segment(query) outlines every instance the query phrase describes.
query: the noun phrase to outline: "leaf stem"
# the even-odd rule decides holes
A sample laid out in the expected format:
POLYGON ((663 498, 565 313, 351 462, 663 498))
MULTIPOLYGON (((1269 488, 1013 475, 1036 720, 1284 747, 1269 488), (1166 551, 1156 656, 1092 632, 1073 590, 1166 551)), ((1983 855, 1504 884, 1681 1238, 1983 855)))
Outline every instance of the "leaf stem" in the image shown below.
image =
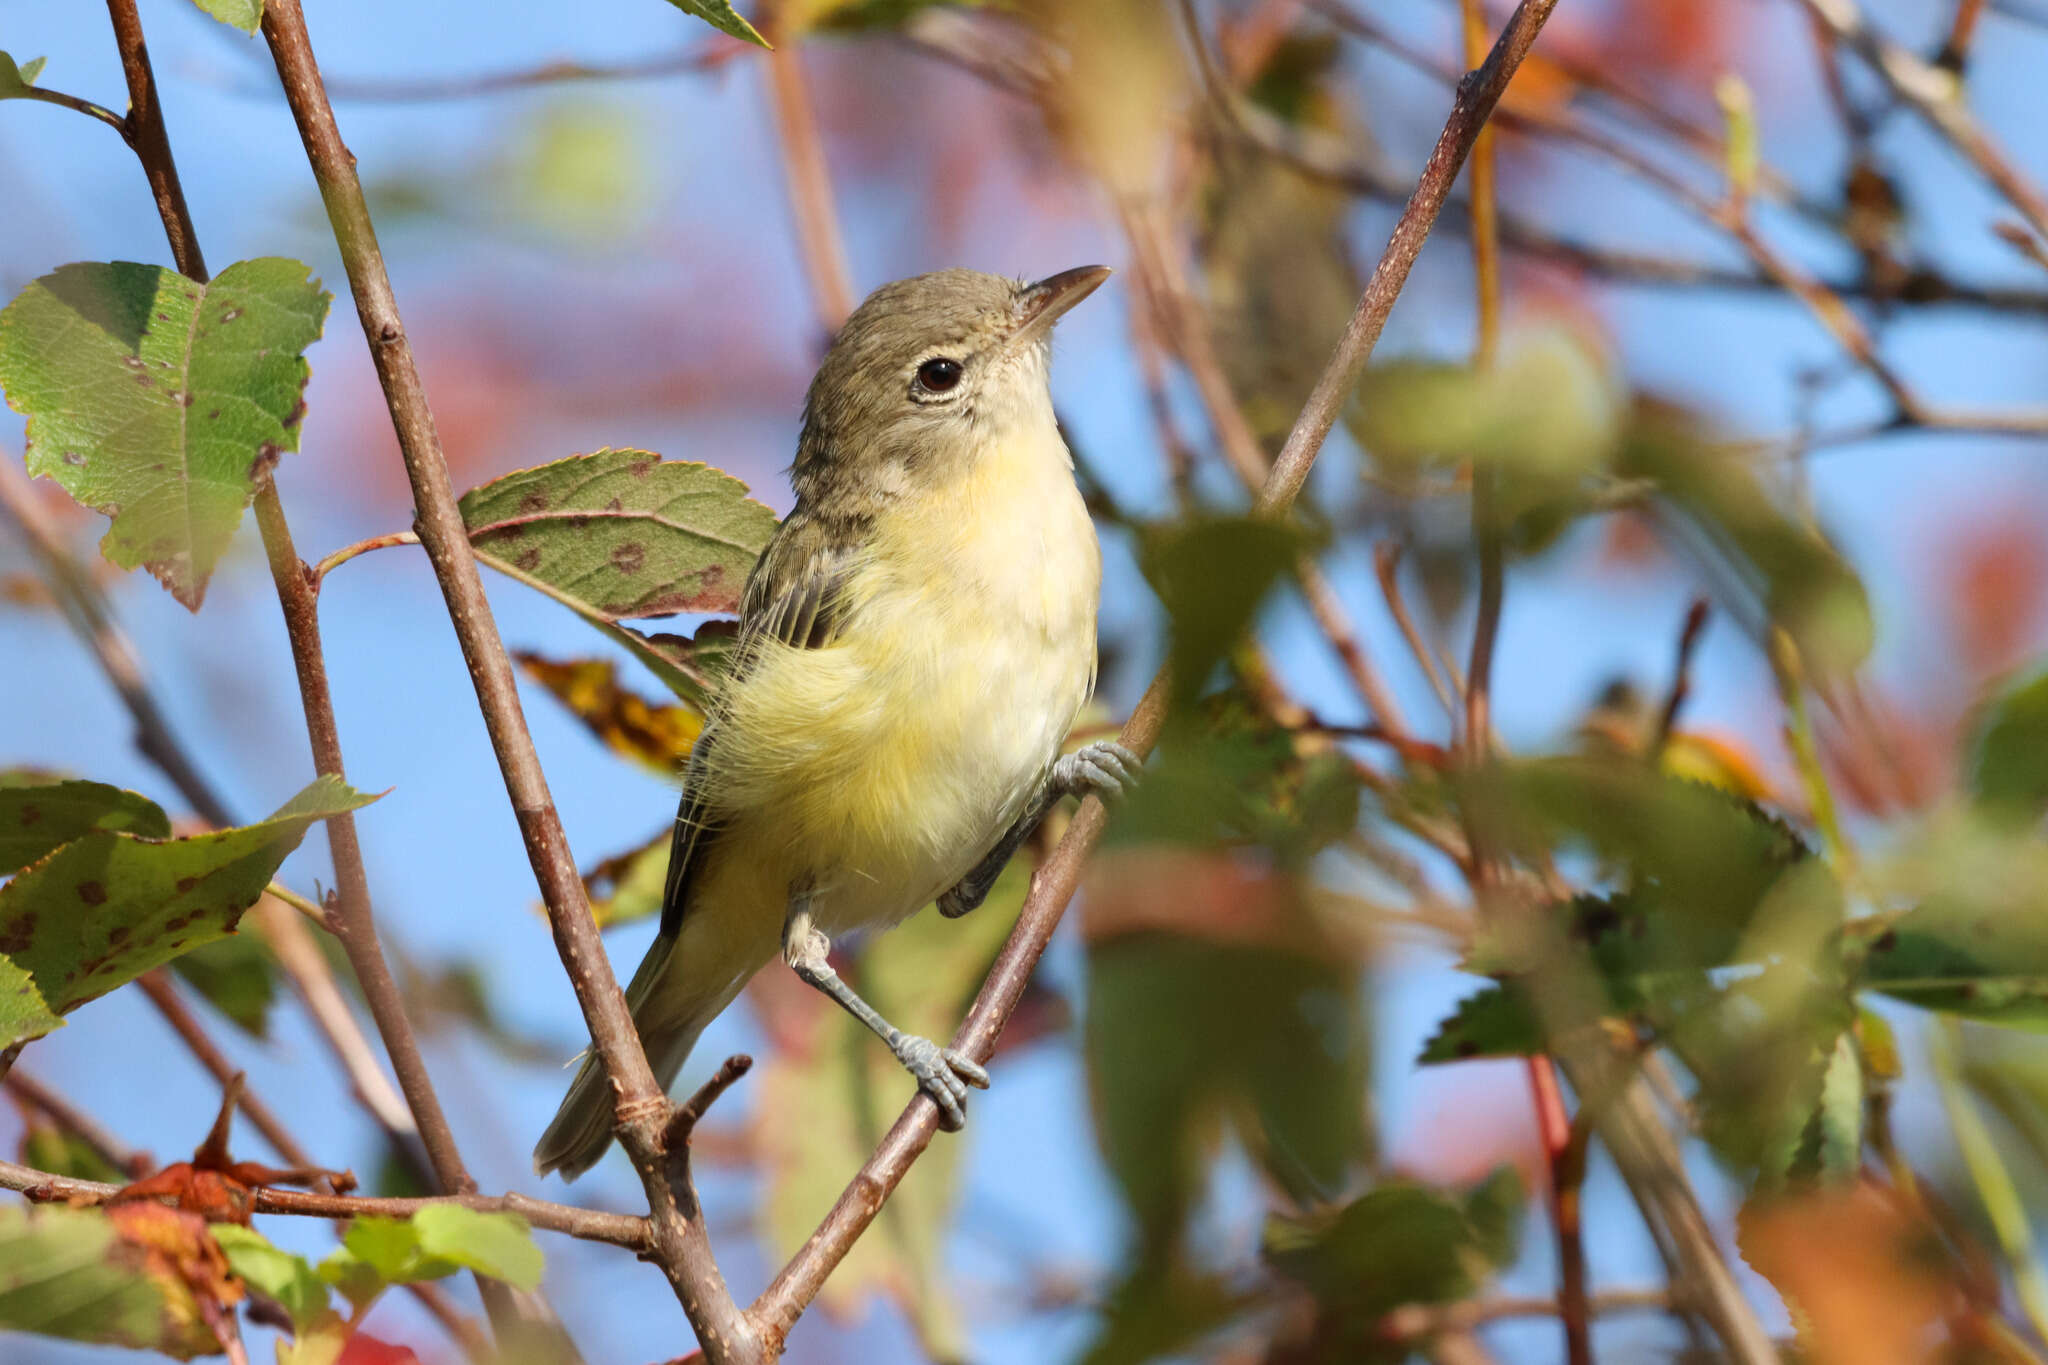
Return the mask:
POLYGON ((43 102, 78 112, 108 124, 132 147, 134 143, 133 132, 127 120, 105 107, 89 100, 62 92, 29 85, 15 92, 14 97, 43 102))
POLYGON ((343 547, 327 555, 311 568, 311 575, 317 590, 331 571, 350 560, 375 550, 403 545, 419 544, 417 535, 410 531, 401 531, 368 538, 343 547))

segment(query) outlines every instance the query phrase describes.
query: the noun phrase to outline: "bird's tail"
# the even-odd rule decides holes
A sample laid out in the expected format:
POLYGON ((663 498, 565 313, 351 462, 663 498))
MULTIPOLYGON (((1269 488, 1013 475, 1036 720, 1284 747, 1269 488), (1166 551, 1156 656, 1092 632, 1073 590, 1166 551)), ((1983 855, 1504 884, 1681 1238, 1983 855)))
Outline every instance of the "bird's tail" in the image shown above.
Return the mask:
MULTIPOLYGON (((677 983, 670 978, 679 944, 678 937, 663 935, 654 941, 627 989, 627 1000, 658 1085, 666 1091, 682 1068, 702 1031, 736 994, 738 984, 704 998, 678 998, 677 983)), ((614 1097, 607 1073, 595 1052, 588 1052, 561 1105, 533 1152, 537 1174, 559 1170, 565 1180, 573 1180, 600 1160, 613 1139, 614 1097)))

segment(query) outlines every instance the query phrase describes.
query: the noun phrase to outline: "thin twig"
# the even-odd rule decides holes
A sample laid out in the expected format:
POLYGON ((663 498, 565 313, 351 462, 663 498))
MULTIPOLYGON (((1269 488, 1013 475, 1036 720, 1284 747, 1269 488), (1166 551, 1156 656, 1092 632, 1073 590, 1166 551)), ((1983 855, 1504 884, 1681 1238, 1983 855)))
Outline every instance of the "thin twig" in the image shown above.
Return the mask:
POLYGON ((219 828, 236 824, 223 801, 179 741, 152 693, 137 652, 115 618, 105 597, 53 527, 38 500, 34 486, 11 459, 0 459, 0 506, 20 528, 54 593, 83 642, 90 648, 136 725, 135 747, 170 780, 197 815, 219 828))
POLYGON ((1915 111, 1935 132, 1949 142, 2028 222, 2036 234, 2048 239, 2048 197, 2016 168, 1977 120, 1964 99, 1962 86, 1956 72, 1927 62, 1871 27, 1854 0, 1801 0, 1809 11, 1829 27, 1837 39, 1858 53, 1900 100, 1915 111))
POLYGON ((1449 720, 1455 724, 1459 715, 1459 708, 1454 694, 1437 665, 1434 652, 1420 634, 1399 583, 1399 566, 1404 552, 1398 542, 1386 541, 1374 546, 1375 573, 1387 608, 1417 664, 1449 720))
POLYGON ((418 544, 418 536, 409 530, 371 537, 343 547, 329 554, 312 567, 311 573, 317 589, 332 570, 361 555, 382 548, 418 544))
POLYGON ((631 81, 717 70, 741 54, 755 50, 750 45, 720 38, 646 58, 614 63, 594 63, 565 59, 476 74, 414 79, 330 77, 326 83, 330 97, 340 102, 411 103, 469 99, 569 83, 605 81, 631 81))
MULTIPOLYGON (((1257 506, 1263 515, 1279 517, 1288 513, 1344 401, 1368 359, 1408 272, 1478 131, 1555 5, 1555 0, 1523 0, 1481 70, 1462 88, 1438 144, 1341 341, 1262 487, 1257 506)), ((921 1094, 912 1100, 810 1238, 748 1310, 766 1343, 775 1350, 936 1133, 937 1106, 921 1094)), ((1081 870, 1107 822, 1102 802, 1092 796, 1084 802, 1058 845, 1037 870, 1015 926, 952 1044, 977 1060, 986 1060, 1078 885, 1081 870)), ((1164 722, 1170 679, 1156 676, 1121 733, 1123 742, 1141 754, 1150 750, 1164 722)))
POLYGON ((172 155, 135 0, 108 0, 108 8, 130 97, 130 107, 125 121, 131 133, 127 139, 141 162, 151 188, 178 270, 203 283, 208 275, 172 155))
POLYGON ((1648 756, 1652 766, 1656 765, 1669 742, 1681 710, 1691 694, 1691 667, 1695 650, 1710 615, 1708 598, 1698 596, 1689 606, 1679 637, 1672 683, 1651 738, 1648 756))
POLYGON ((672 1183, 661 1140, 671 1106, 653 1075, 602 943, 525 720, 512 667, 498 633, 457 503, 446 460, 396 303, 356 168, 326 96, 298 0, 269 0, 261 24, 323 199, 396 432, 415 501, 417 531, 439 581, 562 959, 615 1096, 616 1132, 641 1178, 650 1203, 651 1254, 667 1275, 712 1365, 763 1359, 754 1328, 732 1302, 711 1250, 692 1188, 672 1183))
MULTIPOLYGON (((536 1228, 644 1253, 647 1245, 646 1222, 639 1217, 558 1204, 514 1193, 500 1196, 471 1195, 400 1198, 331 1195, 261 1186, 255 1193, 253 1208, 259 1213, 341 1219, 365 1216, 408 1218, 422 1210, 439 1205, 456 1205, 484 1212, 515 1213, 536 1228)), ((0 1188, 19 1192, 38 1202, 60 1200, 87 1205, 104 1203, 123 1187, 54 1174, 0 1161, 0 1188)))
POLYGON ((111 110, 92 101, 58 91, 35 86, 26 86, 16 89, 11 97, 43 102, 84 114, 109 125, 133 147, 134 135, 129 122, 111 110))
POLYGON ((766 57, 770 91, 799 246, 824 338, 834 335, 851 312, 856 302, 821 136, 804 77, 798 43, 781 41, 766 57))
MULTIPOLYGON (((1559 1312, 1556 1298, 1530 1296, 1467 1300, 1450 1304, 1411 1304, 1395 1309, 1379 1321, 1380 1333, 1394 1340, 1417 1340, 1448 1330, 1469 1330, 1503 1320, 1550 1317, 1559 1312)), ((1590 1296, 1587 1310, 1597 1317, 1627 1312, 1669 1312, 1673 1305, 1671 1293, 1665 1289, 1607 1290, 1590 1296)))

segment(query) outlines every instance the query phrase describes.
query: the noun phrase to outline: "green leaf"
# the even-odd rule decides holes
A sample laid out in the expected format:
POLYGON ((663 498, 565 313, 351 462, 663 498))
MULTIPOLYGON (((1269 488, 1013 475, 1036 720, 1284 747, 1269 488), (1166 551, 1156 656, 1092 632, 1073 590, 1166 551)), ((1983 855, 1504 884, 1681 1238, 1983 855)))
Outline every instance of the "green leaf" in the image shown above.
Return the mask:
POLYGON ((537 1288, 544 1272, 544 1257, 523 1217, 507 1212, 483 1212, 452 1204, 430 1206, 417 1212, 411 1219, 422 1254, 503 1281, 527 1292, 537 1288))
POLYGON ((130 1182, 131 1174, 110 1162, 85 1140, 50 1123, 38 1120, 30 1123, 22 1138, 20 1162, 33 1169, 62 1176, 121 1185, 130 1182))
POLYGON ((51 1010, 28 971, 5 957, 0 957, 0 1049, 48 1033, 64 1024, 51 1010))
POLYGON ((254 34, 259 28, 263 14, 264 0, 192 0, 199 9, 221 22, 249 34, 254 34))
POLYGON ((93 781, 64 781, 48 784, 0 787, 0 874, 28 866, 70 840, 95 830, 126 831, 146 838, 165 838, 171 833, 168 819, 158 805, 135 793, 93 781))
POLYGON ((354 1220, 343 1240, 349 1259, 327 1258, 320 1270, 326 1282, 341 1287, 352 1299, 369 1288, 365 1268, 386 1283, 400 1284, 443 1277, 463 1267, 527 1290, 537 1288, 545 1265, 525 1220, 512 1213, 486 1213, 451 1204, 427 1206, 406 1220, 369 1217, 354 1220))
POLYGON ((767 49, 771 46, 753 26, 736 12, 729 0, 669 0, 679 9, 702 20, 729 36, 767 49))
POLYGON ((1534 1055, 1544 1050, 1544 1033, 1532 1007, 1518 989, 1496 982, 1465 998, 1439 1025, 1416 1060, 1423 1066, 1470 1059, 1534 1055))
POLYGON ((1693 534, 1670 537, 1704 564, 1734 619, 1758 641, 1767 644, 1770 626, 1783 627, 1792 637, 1809 672, 1823 680, 1840 675, 1867 656, 1874 638, 1874 623, 1867 595, 1853 568, 1802 509, 1794 492, 1760 478, 1757 461, 1736 456, 1707 436, 1699 419, 1670 405, 1645 399, 1637 402, 1615 471, 1625 478, 1649 479, 1677 515, 1673 527, 1693 534))
POLYGON ((59 1206, 26 1207, 0 1205, 0 1329, 23 1331, 75 1341, 161 1351, 182 1358, 219 1351, 218 1342, 191 1311, 192 1304, 173 1305, 146 1271, 141 1249, 124 1242, 103 1210, 76 1210, 59 1206))
POLYGON ((2044 673, 2006 691, 1987 708, 1975 740, 1970 784, 1980 804, 1991 813, 2023 822, 2037 820, 2048 807, 2048 673, 2044 673))
POLYGON ((1298 1200, 1315 1200, 1340 1187, 1366 1148, 1362 1102, 1369 1058, 1354 966, 1337 957, 1318 958, 1279 947, 1131 933, 1101 941, 1090 949, 1084 1047, 1098 1109, 1098 1135, 1109 1167, 1146 1238, 1165 1238, 1184 1221, 1204 1186, 1201 1173, 1221 1138, 1218 1119, 1231 1120, 1255 1161, 1298 1200))
POLYGON ((38 57, 18 65, 13 57, 4 50, 0 50, 0 99, 26 98, 25 92, 32 87, 36 78, 44 66, 46 58, 38 57))
POLYGON ((262 823, 180 839, 146 839, 125 832, 93 831, 66 844, 0 888, 0 949, 30 974, 52 1009, 65 1013, 188 950, 230 934, 313 823, 376 799, 322 776, 262 823))
POLYGON ((1271 592, 1300 556, 1314 547, 1313 537, 1298 527, 1247 517, 1207 517, 1148 529, 1141 550, 1142 567, 1168 613, 1171 639, 1169 654, 1177 700, 1184 704, 1201 694, 1217 664, 1241 642, 1271 592))
POLYGON ((298 261, 266 258, 233 264, 204 286, 164 268, 130 263, 68 265, 33 283, 0 314, 0 383, 10 405, 28 417, 28 468, 58 481, 81 502, 113 518, 101 552, 121 568, 148 567, 183 604, 196 610, 260 478, 281 453, 296 450, 308 368, 302 353, 319 336, 330 299, 298 261))
POLYGON ((321 1261, 316 1270, 322 1281, 336 1289, 350 1303, 352 1310, 359 1314, 382 1294, 389 1282, 373 1265, 359 1256, 347 1244, 334 1249, 321 1261))
POLYGON ((179 976, 229 1021, 255 1038, 268 1038, 269 1010, 276 997, 278 980, 275 958, 261 936, 236 934, 199 947, 177 958, 173 965, 179 976))
POLYGON ((1331 1320, 1331 1329, 1354 1349, 1370 1349, 1385 1313, 1406 1303, 1450 1303, 1471 1296, 1494 1270, 1513 1257, 1525 1197, 1512 1170, 1497 1173, 1466 1196, 1401 1180, 1381 1185, 1336 1211, 1300 1219, 1274 1215, 1267 1221, 1264 1256, 1278 1271, 1308 1288, 1331 1320))
POLYGON ((1838 1183, 1854 1178, 1860 1166, 1866 1091, 1864 1073, 1853 1035, 1845 1031, 1837 1040, 1827 1066, 1815 1122, 1818 1130, 1818 1166, 1824 1179, 1838 1183))
POLYGON ((279 1248, 251 1228, 230 1224, 213 1224, 208 1228, 223 1251, 233 1272, 252 1288, 284 1307, 297 1333, 302 1335, 338 1318, 331 1305, 328 1285, 304 1258, 279 1248))
POLYGON ((507 475, 464 494, 459 506, 479 555, 494 567, 546 593, 595 621, 695 613, 736 613, 747 576, 776 525, 772 511, 747 497, 746 484, 704 464, 664 460, 647 451, 606 449, 507 475))

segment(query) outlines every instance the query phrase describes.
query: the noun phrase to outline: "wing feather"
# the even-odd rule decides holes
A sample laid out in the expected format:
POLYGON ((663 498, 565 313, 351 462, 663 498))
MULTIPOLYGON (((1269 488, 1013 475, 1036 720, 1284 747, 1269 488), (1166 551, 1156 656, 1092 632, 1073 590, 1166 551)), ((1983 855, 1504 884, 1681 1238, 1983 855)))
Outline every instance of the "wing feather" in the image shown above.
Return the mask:
MULTIPOLYGON (((721 686, 731 686, 744 677, 763 642, 774 642, 803 650, 829 646, 844 628, 847 607, 842 590, 857 550, 852 537, 834 532, 800 509, 782 524, 750 575, 743 598, 738 645, 732 670, 721 686)), ((717 708, 714 702, 713 716, 694 748, 685 772, 665 886, 661 933, 670 938, 680 931, 694 877, 719 829, 706 795, 712 747, 718 742, 717 708)))

